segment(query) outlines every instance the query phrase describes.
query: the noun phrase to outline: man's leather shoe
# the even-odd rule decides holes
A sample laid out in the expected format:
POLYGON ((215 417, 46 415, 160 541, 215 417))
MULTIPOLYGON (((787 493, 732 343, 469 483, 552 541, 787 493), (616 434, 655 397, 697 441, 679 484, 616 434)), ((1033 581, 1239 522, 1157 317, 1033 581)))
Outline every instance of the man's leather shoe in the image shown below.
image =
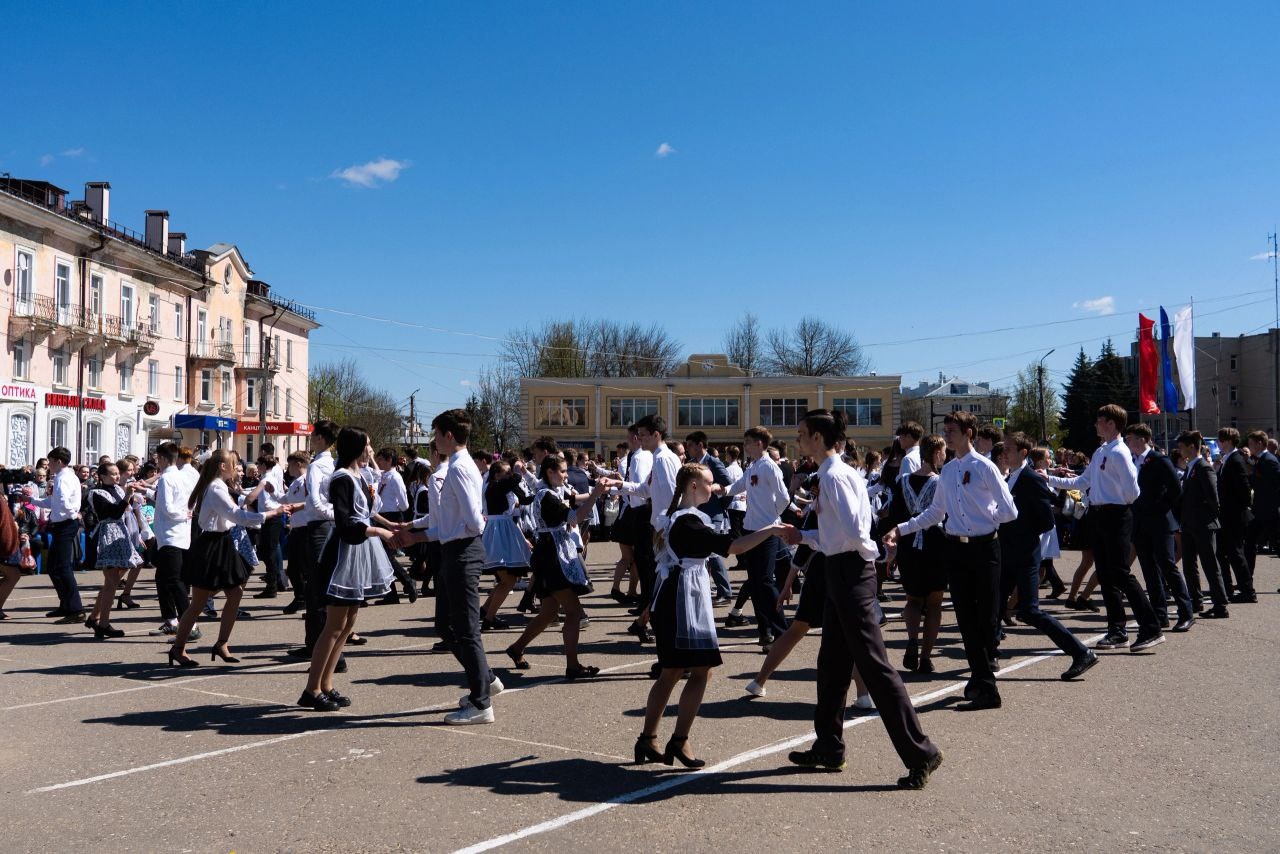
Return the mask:
POLYGON ((943 758, 942 752, 938 751, 935 755, 928 760, 925 765, 909 769, 908 774, 898 779, 897 784, 898 788, 909 790, 919 790, 924 788, 931 774, 941 765, 943 758))
POLYGON ((1230 601, 1235 604, 1255 604, 1259 601, 1257 595, 1253 593, 1247 594, 1237 592, 1236 594, 1230 597, 1230 601))
POLYGON ((335 673, 346 673, 348 670, 348 666, 345 657, 340 655, 334 670, 335 673))
POLYGON ((840 771, 845 768, 846 762, 843 756, 834 756, 820 753, 814 750, 806 750, 804 751, 791 751, 788 756, 789 761, 798 766, 806 768, 820 768, 831 771, 840 771))
POLYGON ((1201 619, 1224 619, 1229 618, 1229 613, 1227 608, 1223 607, 1213 607, 1203 612, 1199 615, 1201 619))
POLYGON ((956 709, 965 712, 1001 708, 1002 704, 1001 698, 998 696, 979 696, 969 700, 957 704, 956 709))
POLYGON ((61 608, 57 608, 46 613, 46 618, 58 618, 66 616, 69 612, 61 608))
POLYGON ((312 650, 306 648, 306 647, 290 648, 286 654, 288 657, 302 659, 308 659, 312 658, 312 650))
POLYGON ((1098 663, 1099 657, 1091 651, 1083 656, 1075 660, 1072 664, 1061 676, 1062 681, 1069 681, 1079 677, 1098 663))
POLYGON ((278 594, 276 590, 263 590, 253 596, 253 598, 260 599, 276 598, 278 594))
POLYGON ((1190 618, 1183 620, 1181 620, 1171 628, 1171 632, 1181 633, 1189 631, 1195 621, 1194 618, 1190 618))

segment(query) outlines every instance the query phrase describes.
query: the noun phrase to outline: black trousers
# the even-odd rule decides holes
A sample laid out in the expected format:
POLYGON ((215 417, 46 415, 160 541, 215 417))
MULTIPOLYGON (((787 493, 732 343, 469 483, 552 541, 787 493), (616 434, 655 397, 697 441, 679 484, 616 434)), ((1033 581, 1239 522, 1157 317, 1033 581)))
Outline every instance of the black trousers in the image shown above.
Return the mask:
POLYGON ((264 565, 264 578, 266 590, 274 592, 284 588, 288 583, 284 572, 281 551, 281 537, 284 521, 282 517, 277 516, 264 522, 258 532, 256 547, 257 552, 264 565))
POLYGON ((943 556, 948 584, 970 671, 970 678, 964 694, 969 699, 991 699, 999 697, 993 665, 996 658, 996 626, 1001 604, 999 589, 1001 574, 1001 556, 999 540, 994 537, 966 542, 947 536, 944 540, 943 556))
POLYGON ((1216 530, 1197 529, 1185 527, 1181 530, 1183 563, 1185 578, 1194 610, 1198 610, 1204 605, 1198 565, 1203 567, 1209 590, 1210 599, 1215 607, 1226 608, 1228 602, 1217 559, 1215 547, 1216 530))
POLYGON ((939 752, 924 733, 913 705, 897 671, 889 662, 875 609, 877 590, 876 567, 853 551, 825 557, 826 598, 823 616, 823 629, 817 663, 817 702, 814 717, 816 739, 813 750, 828 755, 843 757, 845 750, 843 736, 845 711, 855 665, 867 687, 884 726, 903 764, 908 768, 921 767, 939 752))
POLYGON ((642 523, 636 527, 637 539, 633 549, 633 554, 641 589, 642 605, 648 607, 652 601, 656 580, 656 556, 653 543, 653 529, 647 517, 642 523))
POLYGON ((772 536, 741 555, 740 561, 745 563, 750 596, 755 614, 758 631, 762 638, 780 636, 787 630, 786 622, 777 606, 779 594, 775 568, 780 561, 780 553, 783 549, 781 539, 772 536))
POLYGON ((1030 553, 1016 554, 1007 542, 1002 544, 1002 565, 1000 587, 1000 603, 1006 602, 1015 589, 1018 595, 1017 614, 1020 620, 1034 627, 1044 634, 1065 654, 1074 660, 1086 657, 1088 649, 1064 626, 1056 618, 1042 610, 1039 605, 1039 585, 1040 549, 1038 543, 1030 553))
POLYGON ((1246 557, 1247 526, 1243 521, 1233 520, 1230 525, 1224 520, 1217 539, 1217 556, 1224 586, 1228 594, 1234 589, 1244 594, 1253 595, 1252 571, 1246 557))
POLYGON ((478 708, 487 708, 490 704, 490 686, 493 676, 488 664, 481 637, 481 608, 479 596, 479 580, 485 557, 482 539, 477 536, 446 542, 441 545, 442 568, 437 578, 437 609, 441 602, 447 603, 448 623, 451 629, 454 655, 465 671, 471 702, 478 708))
POLYGON ((730 523, 730 531, 733 535, 735 539, 741 537, 743 534, 746 511, 740 510, 728 509, 727 512, 730 523))
POLYGON ((312 650, 316 641, 322 632, 327 619, 327 610, 325 598, 329 582, 329 573, 323 569, 320 560, 326 542, 334 528, 333 520, 322 520, 310 523, 304 530, 305 544, 303 548, 306 569, 305 628, 305 636, 304 645, 307 650, 312 650))
POLYGON ((1161 631, 1155 611, 1137 579, 1130 570, 1129 557, 1133 539, 1133 515, 1129 505, 1093 505, 1089 512, 1095 515, 1093 521, 1093 553, 1106 608, 1109 631, 1118 634, 1126 634, 1126 600, 1138 625, 1138 637, 1143 638, 1159 635, 1161 631))
MULTIPOLYGON (((1250 573, 1251 582, 1256 563, 1256 556, 1260 545, 1271 546, 1280 534, 1280 519, 1263 520, 1255 517, 1249 524, 1247 531, 1246 544, 1246 557, 1250 573)), ((1250 592, 1254 592, 1251 583, 1250 592)))
POLYGON ((155 559, 155 579, 162 618, 167 621, 175 621, 183 614, 189 605, 189 594, 187 586, 182 580, 181 573, 186 550, 176 546, 165 546, 157 549, 155 559))
POLYGON ((49 524, 52 541, 50 546, 47 573, 59 597, 59 608, 66 613, 73 614, 82 613, 83 607, 73 567, 81 523, 75 518, 49 524))
POLYGON ((1149 601, 1156 613, 1157 621, 1167 620, 1168 599, 1172 598, 1176 604, 1179 621, 1191 619, 1195 616, 1187 583, 1174 558, 1175 553, 1173 532, 1160 530, 1152 531, 1141 525, 1136 525, 1133 543, 1142 572, 1149 601))
POLYGON ((306 602, 307 577, 306 566, 307 566, 306 551, 309 547, 309 540, 304 526, 300 528, 291 528, 285 541, 287 566, 285 571, 293 592, 293 598, 297 601, 306 602))

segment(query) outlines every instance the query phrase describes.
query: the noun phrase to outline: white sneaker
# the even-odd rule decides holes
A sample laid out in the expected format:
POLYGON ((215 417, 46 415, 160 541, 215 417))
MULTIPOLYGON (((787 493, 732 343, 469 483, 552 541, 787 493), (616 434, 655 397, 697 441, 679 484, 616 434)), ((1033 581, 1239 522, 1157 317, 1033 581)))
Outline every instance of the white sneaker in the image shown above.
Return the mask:
POLYGON ((872 699, 869 694, 865 694, 858 696, 852 705, 853 708, 860 710, 870 710, 874 708, 874 705, 872 699))
POLYGON ((745 689, 748 694, 757 697, 765 697, 767 694, 765 687, 760 685, 753 679, 747 684, 745 689))
POLYGON ((444 719, 447 724, 454 725, 473 725, 494 723, 495 719, 493 706, 483 709, 477 708, 468 701, 467 706, 446 715, 444 719))
POLYGON ((584 629, 588 628, 591 624, 591 620, 586 617, 580 618, 580 629, 584 629))
MULTIPOLYGON (((495 672, 492 678, 489 688, 491 698, 503 692, 505 687, 495 672)), ((461 696, 458 704, 460 709, 464 709, 472 705, 470 695, 466 694, 461 696)))

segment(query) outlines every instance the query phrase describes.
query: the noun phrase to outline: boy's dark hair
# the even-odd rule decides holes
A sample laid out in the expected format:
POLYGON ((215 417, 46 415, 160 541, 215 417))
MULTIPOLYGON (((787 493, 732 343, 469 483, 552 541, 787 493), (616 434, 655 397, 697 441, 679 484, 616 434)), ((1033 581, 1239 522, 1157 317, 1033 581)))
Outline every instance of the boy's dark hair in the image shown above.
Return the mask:
POLYGON ((461 408, 456 408, 439 413, 433 420, 430 426, 433 431, 452 434, 454 441, 459 445, 465 446, 469 437, 471 426, 470 416, 466 410, 461 408))
POLYGON ((697 444, 704 447, 708 446, 708 439, 707 434, 703 431, 698 430, 690 433, 685 437, 685 442, 697 444))
POLYGON ((943 424, 952 424, 958 426, 963 432, 968 433, 971 440, 979 435, 977 421, 976 417, 971 413, 963 411, 954 411, 946 414, 943 419, 943 424))
POLYGON ((314 433, 324 438, 326 445, 330 446, 334 444, 340 431, 340 427, 333 420, 323 419, 314 423, 314 433))
POLYGON ((901 423, 895 433, 896 436, 909 436, 916 441, 919 442, 924 435, 923 427, 918 423, 912 420, 908 420, 901 423))
POLYGON ((1153 441, 1153 433, 1150 427, 1143 423, 1131 424, 1124 428, 1123 433, 1124 436, 1137 436, 1148 442, 1153 441))
POLYGON ((1111 421, 1117 431, 1122 431, 1128 423, 1128 413, 1124 408, 1116 404, 1107 404, 1100 407, 1097 411, 1095 417, 1100 418, 1104 418, 1111 421))
POLYGON ((654 414, 648 414, 637 420, 635 424, 636 430, 644 429, 653 434, 658 434, 665 440, 668 436, 668 427, 666 422, 660 415, 654 414))
POLYGON ((64 465, 69 465, 71 461, 71 456, 70 452, 67 448, 59 446, 52 449, 46 457, 50 460, 58 460, 64 465))

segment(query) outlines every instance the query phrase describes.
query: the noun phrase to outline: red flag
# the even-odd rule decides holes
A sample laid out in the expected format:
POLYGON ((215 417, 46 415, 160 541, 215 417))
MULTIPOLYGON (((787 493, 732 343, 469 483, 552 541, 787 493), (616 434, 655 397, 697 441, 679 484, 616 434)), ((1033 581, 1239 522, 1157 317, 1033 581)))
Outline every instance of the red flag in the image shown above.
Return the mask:
POLYGON ((1156 399, 1157 378, 1157 351, 1153 334, 1154 321, 1139 313, 1139 406, 1141 414, 1150 415, 1162 413, 1156 399))

